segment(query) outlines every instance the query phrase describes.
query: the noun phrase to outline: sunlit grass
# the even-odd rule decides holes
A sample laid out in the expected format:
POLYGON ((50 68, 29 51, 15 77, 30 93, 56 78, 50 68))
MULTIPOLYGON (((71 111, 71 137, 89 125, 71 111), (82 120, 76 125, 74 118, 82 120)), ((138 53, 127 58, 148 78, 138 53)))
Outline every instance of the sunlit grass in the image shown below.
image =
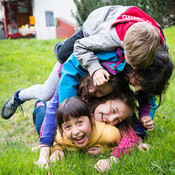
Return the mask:
MULTIPOLYGON (((56 62, 56 59, 53 52, 54 45, 59 40, 41 41, 34 39, 20 39, 18 40, 0 40, 0 96, 0 109, 12 94, 19 88, 26 88, 34 84, 43 83, 48 77, 56 62)), ((155 127, 153 132, 148 132, 148 137, 145 141, 151 146, 150 152, 141 152, 136 149, 133 151, 131 155, 125 156, 121 162, 116 165, 108 172, 104 173, 105 174, 135 175, 139 174, 148 175, 156 174, 165 175, 175 174, 175 128, 175 99, 175 80, 174 73, 170 81, 170 85, 162 101, 162 105, 158 109, 154 121, 155 127)), ((36 162, 39 156, 39 150, 35 153, 31 151, 31 148, 39 143, 39 139, 36 132, 32 119, 33 106, 36 100, 32 100, 23 104, 24 113, 24 117, 19 109, 10 120, 4 120, 0 117, 0 174, 8 175, 25 174, 46 174, 46 171, 37 167, 33 162, 36 162)), ((63 161, 54 164, 50 170, 50 174, 69 174, 73 175, 82 174, 100 174, 93 169, 94 165, 99 159, 108 157, 109 153, 99 156, 90 156, 85 152, 66 152, 66 155, 63 161)), ((172 60, 175 61, 175 26, 164 30, 172 60)))

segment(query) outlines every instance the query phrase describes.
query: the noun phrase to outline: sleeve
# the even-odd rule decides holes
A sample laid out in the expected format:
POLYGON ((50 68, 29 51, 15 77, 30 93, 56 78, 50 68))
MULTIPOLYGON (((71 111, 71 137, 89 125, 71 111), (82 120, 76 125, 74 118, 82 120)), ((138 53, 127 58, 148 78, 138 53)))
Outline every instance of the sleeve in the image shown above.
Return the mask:
POLYGON ((127 130, 127 132, 126 136, 122 137, 122 138, 119 145, 116 147, 115 147, 113 151, 110 155, 111 156, 115 156, 119 159, 121 159, 122 155, 130 154, 131 150, 136 146, 137 146, 139 142, 139 138, 136 133, 135 133, 131 127, 129 127, 131 128, 127 130))
POLYGON ((157 106, 155 101, 156 101, 155 97, 151 95, 146 94, 144 91, 138 91, 140 92, 136 92, 137 100, 138 98, 139 108, 139 118, 143 117, 144 116, 150 116, 153 120, 155 112, 157 106))
POLYGON ((77 86, 79 83, 79 78, 80 76, 84 76, 86 75, 85 71, 79 63, 75 57, 73 53, 69 58, 64 64, 62 70, 62 77, 60 81, 59 90, 59 104, 61 104, 64 100, 65 99, 70 98, 72 96, 77 96, 77 86))
POLYGON ((56 111, 58 107, 59 103, 58 102, 58 90, 59 86, 58 86, 56 91, 54 95, 50 101, 48 102, 47 106, 45 119, 42 127, 42 134, 40 136, 40 143, 43 144, 51 146, 53 145, 55 133, 56 133, 56 111))
POLYGON ((83 67, 83 68, 89 72, 90 76, 92 76, 95 71, 102 68, 102 67, 99 62, 98 58, 95 54, 95 52, 100 50, 109 51, 113 51, 117 46, 118 48, 119 44, 115 42, 112 38, 110 34, 110 26, 108 23, 106 27, 105 24, 102 24, 101 25, 97 27, 97 28, 93 33, 93 34, 87 37, 85 37, 76 41, 74 45, 74 52, 75 56, 79 62, 83 67))

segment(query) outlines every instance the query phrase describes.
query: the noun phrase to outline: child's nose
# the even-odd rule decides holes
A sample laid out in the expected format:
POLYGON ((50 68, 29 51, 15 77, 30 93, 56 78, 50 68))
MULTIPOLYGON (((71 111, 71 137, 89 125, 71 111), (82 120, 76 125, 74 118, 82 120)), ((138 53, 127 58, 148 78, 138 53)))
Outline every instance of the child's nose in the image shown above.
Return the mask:
POLYGON ((113 122, 116 118, 114 115, 110 115, 112 116, 109 116, 109 122, 113 122))
POLYGON ((79 131, 79 129, 75 126, 74 125, 72 132, 73 135, 78 135, 79 131))
POLYGON ((112 115, 108 117, 108 119, 107 123, 111 125, 115 125, 118 124, 118 120, 116 120, 116 116, 114 115, 112 115))

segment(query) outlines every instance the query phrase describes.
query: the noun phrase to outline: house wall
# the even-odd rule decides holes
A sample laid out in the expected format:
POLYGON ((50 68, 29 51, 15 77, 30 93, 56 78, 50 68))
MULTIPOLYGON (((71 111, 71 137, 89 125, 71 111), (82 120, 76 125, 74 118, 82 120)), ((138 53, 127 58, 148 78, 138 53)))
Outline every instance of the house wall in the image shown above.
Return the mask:
POLYGON ((36 30, 36 38, 39 39, 45 40, 50 39, 56 39, 56 21, 55 19, 60 17, 71 22, 72 23, 76 24, 76 20, 72 17, 71 10, 74 12, 76 12, 76 7, 73 0, 33 0, 33 15, 35 16, 35 20, 36 26, 35 24, 36 30), (46 22, 45 11, 53 11, 54 13, 54 26, 46 27, 46 22))
POLYGON ((4 11, 3 7, 1 3, 1 0, 0 2, 0 21, 2 21, 4 17, 4 11))

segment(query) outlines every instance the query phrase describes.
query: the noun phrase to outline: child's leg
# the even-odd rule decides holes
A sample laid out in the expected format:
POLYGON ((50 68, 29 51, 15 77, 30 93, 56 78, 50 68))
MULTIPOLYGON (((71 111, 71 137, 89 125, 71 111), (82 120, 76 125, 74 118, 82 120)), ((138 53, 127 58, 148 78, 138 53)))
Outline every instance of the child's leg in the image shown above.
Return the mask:
POLYGON ((26 89, 20 91, 18 95, 18 98, 22 101, 24 102, 28 100, 35 99, 39 99, 45 101, 47 101, 51 99, 54 94, 55 91, 59 82, 58 72, 60 65, 61 64, 57 62, 52 71, 49 77, 45 83, 41 85, 42 84, 34 85, 26 89))
POLYGON ((48 101, 53 96, 59 82, 58 69, 59 71, 60 63, 57 62, 52 71, 49 77, 46 82, 42 85, 35 85, 30 87, 30 88, 23 90, 17 90, 14 95, 10 97, 10 99, 6 102, 2 108, 1 115, 4 119, 8 119, 15 113, 18 106, 28 100, 35 99, 39 99, 44 101, 48 101))
POLYGON ((73 49, 75 41, 84 37, 83 34, 82 26, 76 33, 69 38, 63 42, 60 42, 55 45, 54 49, 54 53, 58 61, 61 63, 65 62, 72 53, 73 53, 73 49))
POLYGON ((46 103, 43 101, 39 100, 37 101, 36 102, 34 108, 33 117, 33 121, 35 125, 36 129, 37 132, 40 137, 40 132, 42 124, 43 123, 46 112, 46 103))

